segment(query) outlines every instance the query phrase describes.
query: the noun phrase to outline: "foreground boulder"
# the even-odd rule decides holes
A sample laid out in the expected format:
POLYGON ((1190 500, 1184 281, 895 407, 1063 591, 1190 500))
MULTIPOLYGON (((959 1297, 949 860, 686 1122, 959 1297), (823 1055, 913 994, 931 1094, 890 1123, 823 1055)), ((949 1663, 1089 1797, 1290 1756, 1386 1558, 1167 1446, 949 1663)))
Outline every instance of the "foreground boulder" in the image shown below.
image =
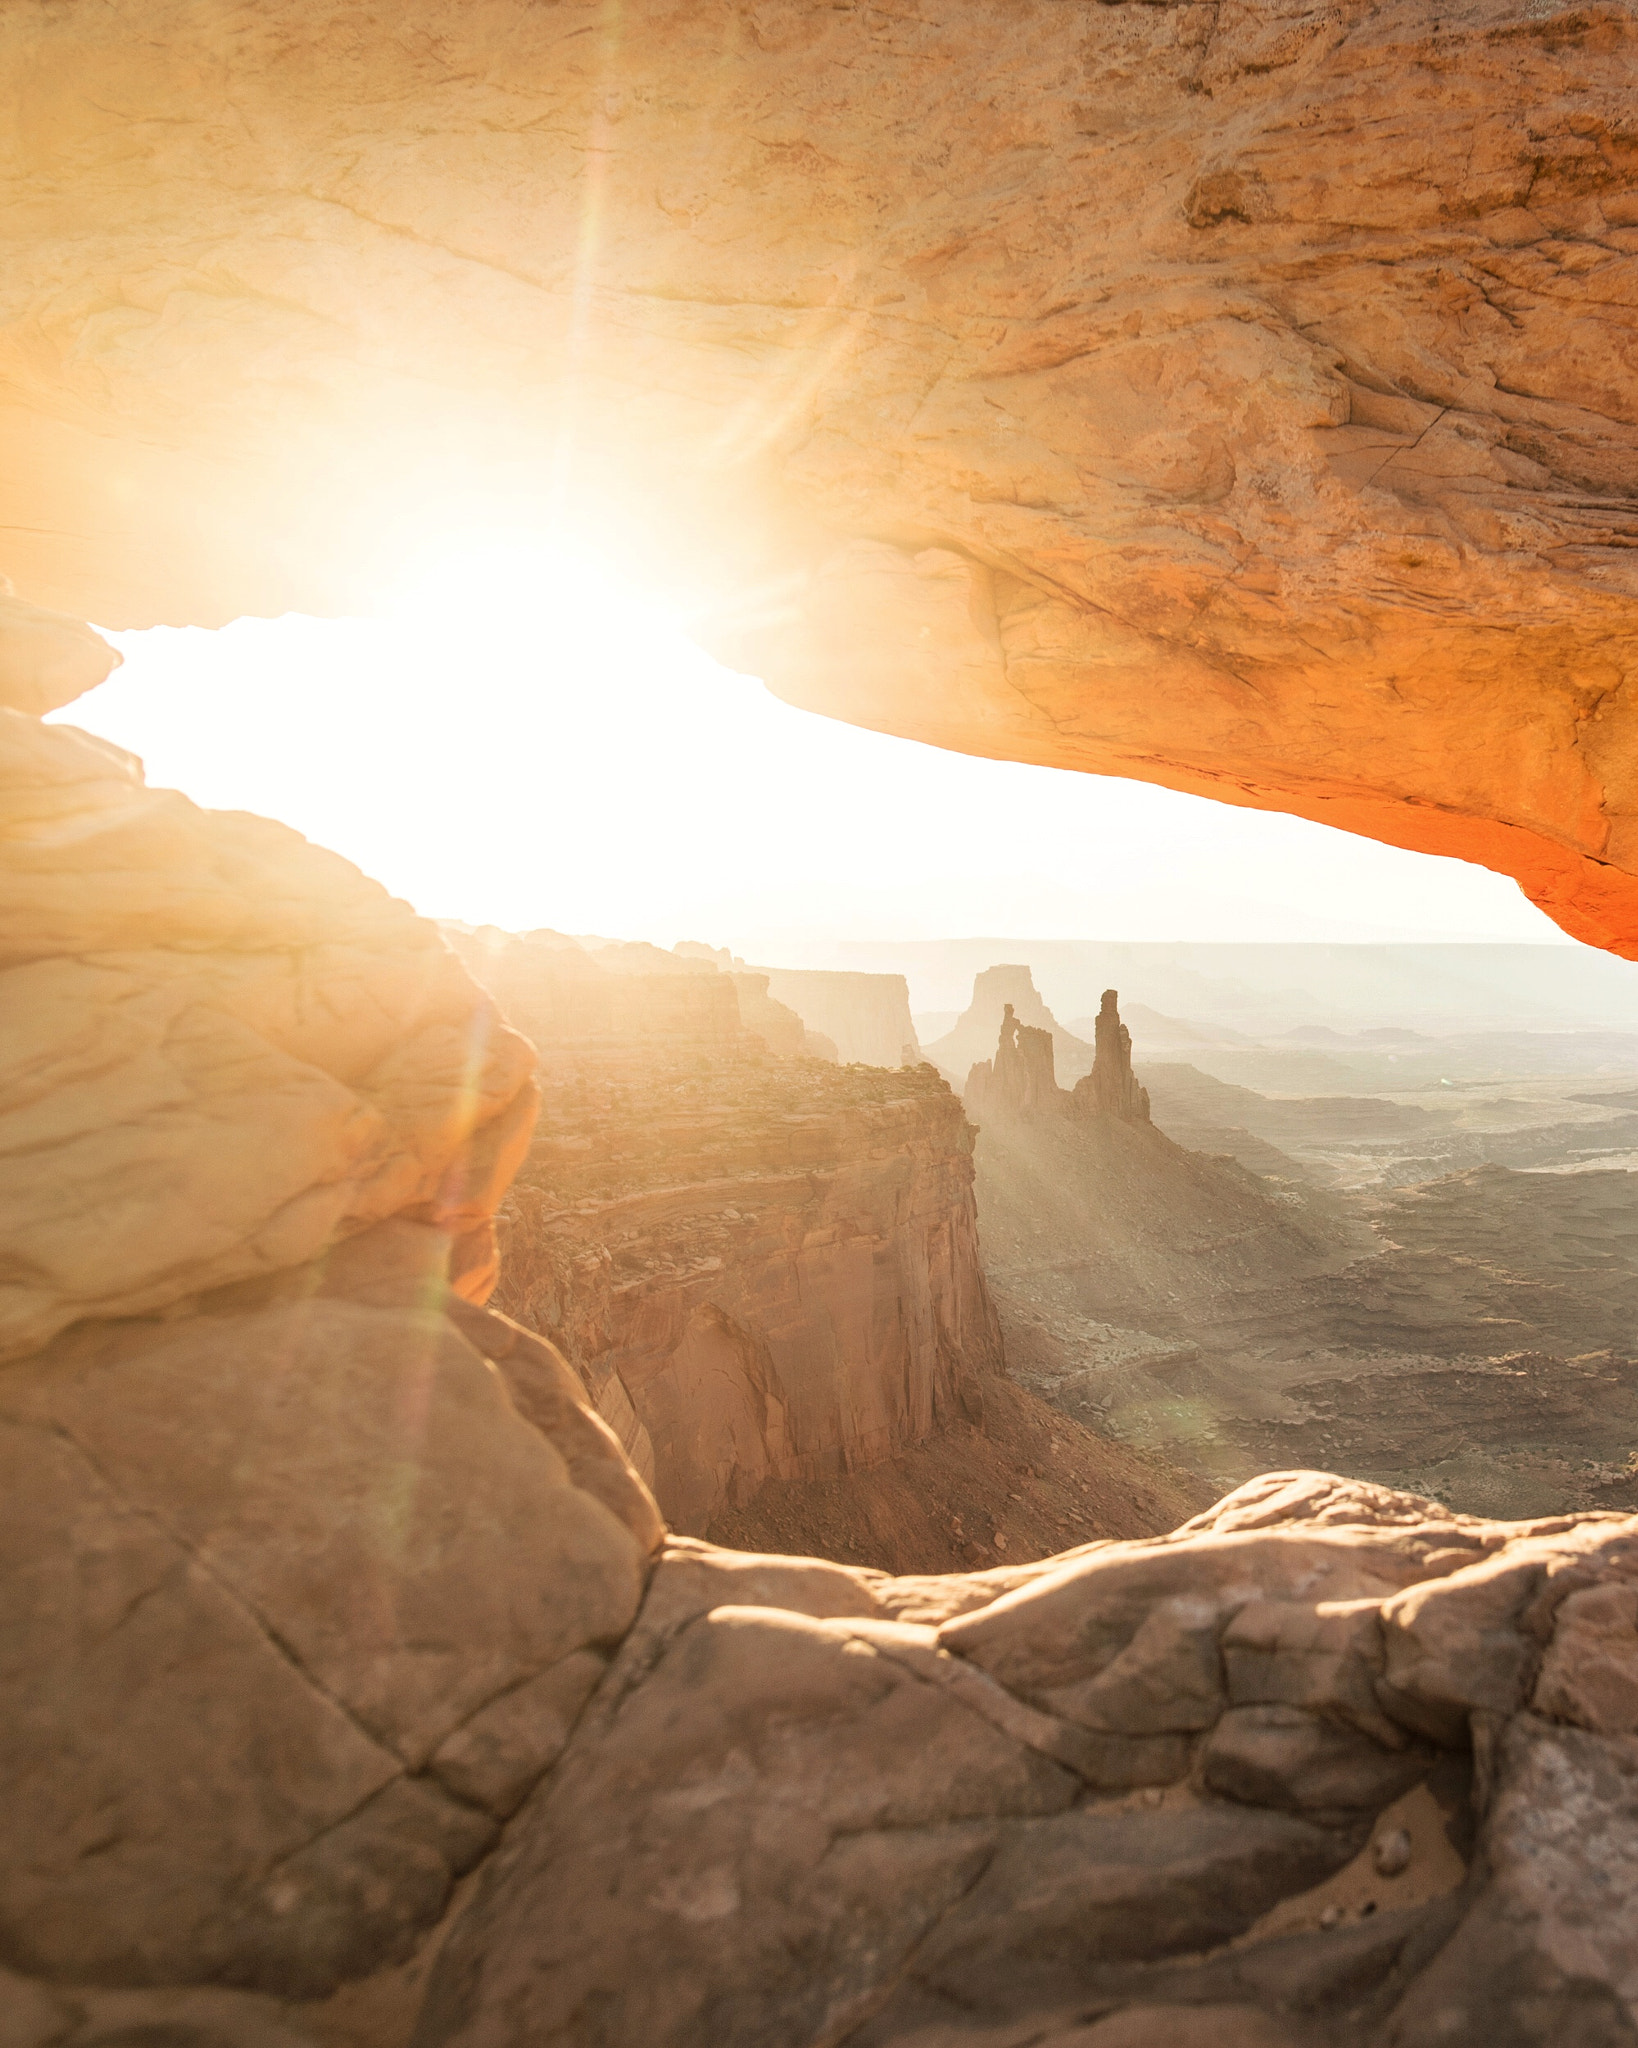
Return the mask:
MULTIPOLYGON (((1120 2013, 1109 2042, 1171 2042, 1213 2013, 1223 2042, 1631 2041, 1629 1875, 1638 1846, 1633 1740, 1565 1719, 1569 1666, 1602 1673, 1612 1654, 1600 1619, 1638 1572, 1638 1525, 1615 1517, 1537 1525, 1483 1525, 1410 1497, 1307 1473, 1256 1481, 1168 1539, 1100 1546, 1016 1571, 923 1582, 675 1545, 653 1576, 643 1613, 558 1765, 517 1816, 435 1965, 416 2048, 522 2048, 522 2044, 984 2043, 1100 2040, 1090 2024, 1120 2013)), ((1627 1687, 1638 1685, 1638 1643, 1622 1646, 1627 1687)))
MULTIPOLYGON (((197 1324, 110 1364, 106 1347, 63 1345, 12 1404, 11 1434, 58 1425, 7 1486, 8 1598, 34 1601, 8 1630, 7 1779, 25 1789, 0 1872, 7 2043, 126 2041, 117 2026, 186 2023, 189 2048, 330 2042, 342 2013, 374 2015, 367 2039, 425 2048, 957 2044, 1364 2043, 1632 2043, 1630 1904, 1638 1871, 1638 1648, 1630 1628, 1638 1523, 1615 1516, 1500 1526, 1321 1473, 1272 1474, 1162 1540, 1104 1544, 1017 1569, 921 1580, 674 1539, 651 1565, 657 1529, 616 1448, 562 1374, 562 1408, 528 1424, 473 1342, 486 1311, 459 1309, 466 1337, 435 1316, 320 1299, 197 1324), (208 1430, 148 1425, 178 1399, 232 1418, 238 1459, 208 1430)), ((531 1353, 518 1384, 553 1375, 550 1347, 494 1318, 493 1350, 531 1353)))

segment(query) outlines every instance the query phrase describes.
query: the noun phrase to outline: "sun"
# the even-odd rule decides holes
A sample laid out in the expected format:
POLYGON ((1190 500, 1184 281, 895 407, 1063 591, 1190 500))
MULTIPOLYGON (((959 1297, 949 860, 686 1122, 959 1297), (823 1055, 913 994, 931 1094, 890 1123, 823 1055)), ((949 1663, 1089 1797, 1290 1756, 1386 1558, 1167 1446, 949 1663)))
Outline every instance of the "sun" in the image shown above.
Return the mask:
POLYGON ((443 522, 422 535, 385 580, 376 609, 391 622, 415 621, 430 631, 453 630, 480 644, 526 632, 537 646, 542 632, 577 639, 590 636, 598 622, 620 621, 620 635, 674 635, 681 625, 678 610, 636 581, 605 553, 554 528, 506 522, 443 522))

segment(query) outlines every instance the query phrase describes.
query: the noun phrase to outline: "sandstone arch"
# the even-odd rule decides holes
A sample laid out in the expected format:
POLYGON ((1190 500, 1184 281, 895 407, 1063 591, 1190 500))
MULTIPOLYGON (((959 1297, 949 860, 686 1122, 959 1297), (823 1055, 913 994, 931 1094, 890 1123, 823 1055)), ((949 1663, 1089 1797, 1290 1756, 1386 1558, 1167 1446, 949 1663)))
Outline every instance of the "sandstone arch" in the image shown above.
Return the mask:
POLYGON ((1634 1520, 1600 1515, 1496 1525, 1319 1473, 1265 1476, 1170 1536, 970 1575, 917 1579, 671 1542, 639 1476, 551 1344, 487 1310, 489 1222, 533 1113, 525 1051, 427 925, 284 828, 146 791, 130 757, 34 715, 95 682, 107 651, 48 605, 112 625, 354 603, 380 550, 457 486, 624 523, 629 545, 715 585, 721 631, 795 697, 973 750, 1130 771, 1493 861, 1587 937, 1638 952, 1627 786, 1633 404, 1630 11, 1458 0, 1432 25, 1411 5, 809 4, 110 0, 94 9, 23 0, 0 17, 8 252, 0 333, 0 537, 20 586, 0 607, 0 737, 6 756, 6 1142, 26 1228, 9 1228, 0 1350, 0 1779, 13 1793, 0 1869, 0 2033, 31 2048, 531 2045, 1073 2041, 1628 2043, 1638 2038, 1628 1906, 1638 1862, 1634 1520))
POLYGON ((1536 0, 1272 0, 1148 6, 957 0, 939 10, 775 0, 412 0, 385 12, 359 0, 245 9, 221 0, 114 0, 93 10, 25 0, 0 21, 9 264, 0 342, 0 539, 23 596, 113 625, 356 604, 385 551, 463 491, 536 517, 562 507, 710 597, 716 643, 798 702, 961 749, 1137 776, 1304 816, 1508 871, 1570 932, 1622 952, 1638 949, 1638 820, 1631 682, 1638 632, 1638 145, 1629 108, 1638 24, 1615 0, 1570 9, 1536 0))

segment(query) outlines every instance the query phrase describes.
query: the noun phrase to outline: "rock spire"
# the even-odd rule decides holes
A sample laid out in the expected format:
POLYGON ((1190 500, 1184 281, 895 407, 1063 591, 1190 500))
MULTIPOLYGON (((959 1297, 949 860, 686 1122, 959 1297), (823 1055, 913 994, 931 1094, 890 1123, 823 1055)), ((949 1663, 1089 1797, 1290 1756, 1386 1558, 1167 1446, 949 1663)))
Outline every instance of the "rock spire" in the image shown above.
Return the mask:
POLYGON ((1093 1071, 1074 1090, 1078 1098, 1084 1093, 1093 1109, 1135 1122, 1151 1121, 1149 1094, 1137 1081, 1132 1069, 1130 1032, 1118 1015, 1118 991, 1104 990, 1095 1026, 1093 1071))
POLYGON ((1052 1033, 1046 1029, 1021 1024, 1010 1001, 1005 1004, 996 1053, 992 1061, 975 1063, 970 1072, 963 1098, 970 1114, 978 1117, 998 1115, 1017 1117, 1062 1114, 1070 1098, 1056 1084, 1052 1033))

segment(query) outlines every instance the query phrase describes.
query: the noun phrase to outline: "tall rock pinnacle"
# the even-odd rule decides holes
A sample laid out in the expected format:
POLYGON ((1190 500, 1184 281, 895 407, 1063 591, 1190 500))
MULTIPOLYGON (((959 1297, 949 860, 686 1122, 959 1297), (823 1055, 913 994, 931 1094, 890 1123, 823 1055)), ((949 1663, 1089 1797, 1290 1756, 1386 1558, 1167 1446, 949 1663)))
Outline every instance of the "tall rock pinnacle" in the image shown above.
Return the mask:
POLYGON ((1119 1017, 1117 990, 1104 990, 1094 1036, 1095 1057, 1091 1074, 1077 1086, 1076 1095, 1086 1092, 1094 1109, 1132 1121, 1150 1122, 1150 1105, 1147 1091, 1136 1081, 1132 1068, 1130 1032, 1119 1017))

